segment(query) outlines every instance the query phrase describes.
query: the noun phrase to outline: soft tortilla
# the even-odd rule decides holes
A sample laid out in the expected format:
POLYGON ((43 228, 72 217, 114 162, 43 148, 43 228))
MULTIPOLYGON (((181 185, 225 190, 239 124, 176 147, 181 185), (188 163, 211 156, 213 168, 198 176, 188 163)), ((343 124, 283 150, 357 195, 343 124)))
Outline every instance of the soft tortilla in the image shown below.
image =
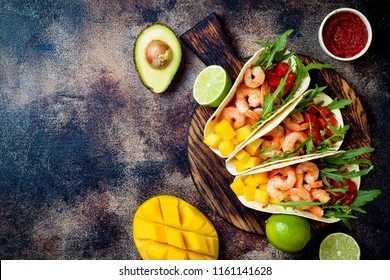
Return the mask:
MULTIPOLYGON (((219 121, 219 117, 222 111, 231 101, 234 98, 238 85, 242 82, 246 69, 254 65, 258 61, 260 56, 265 49, 263 48, 255 53, 245 64, 240 72, 231 89, 228 94, 219 106, 214 112, 207 122, 204 128, 204 137, 212 132, 216 122, 219 121)), ((293 109, 293 107, 289 108, 291 104, 296 102, 303 94, 307 89, 310 83, 310 77, 308 74, 302 81, 300 85, 294 95, 294 98, 287 103, 282 107, 272 116, 261 124, 255 129, 252 132, 247 138, 249 139, 260 130, 262 129, 262 127, 272 120, 276 115, 285 110, 293 109)), ((235 153, 235 151, 240 150, 245 144, 246 140, 244 140, 236 146, 234 150, 231 154, 235 153)), ((216 149, 209 147, 214 153, 223 158, 227 158, 231 155, 223 156, 218 149, 216 149)), ((292 60, 291 64, 294 71, 295 65, 295 60, 292 60)))
MULTIPOLYGON (((238 196, 238 198, 243 205, 247 207, 258 211, 265 212, 273 214, 289 214, 299 216, 310 219, 326 223, 334 223, 339 221, 341 219, 335 217, 327 218, 319 218, 307 211, 302 211, 289 206, 283 206, 275 204, 266 204, 256 201, 248 201, 242 196, 238 196)), ((274 169, 297 164, 308 160, 302 159, 298 160, 292 161, 278 164, 280 165, 268 166, 269 167, 259 169, 250 173, 250 174, 254 174, 259 173, 268 172, 274 169)), ((350 179, 355 182, 358 190, 360 187, 361 177, 358 177, 350 179)), ((350 171, 354 170, 357 171, 359 170, 359 166, 355 164, 349 166, 348 169, 350 171)), ((238 177, 248 176, 248 174, 237 176, 238 177)), ((344 151, 340 151, 333 154, 339 154, 344 151)))

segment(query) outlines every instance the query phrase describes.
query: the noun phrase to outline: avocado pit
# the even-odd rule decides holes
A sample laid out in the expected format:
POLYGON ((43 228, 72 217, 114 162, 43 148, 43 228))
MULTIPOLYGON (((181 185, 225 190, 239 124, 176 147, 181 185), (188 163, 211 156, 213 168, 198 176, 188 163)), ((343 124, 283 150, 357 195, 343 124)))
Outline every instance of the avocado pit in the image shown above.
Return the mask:
POLYGON ((171 62, 172 58, 172 51, 168 44, 160 40, 153 40, 147 46, 145 51, 146 59, 151 67, 155 69, 160 69, 164 68, 171 62))

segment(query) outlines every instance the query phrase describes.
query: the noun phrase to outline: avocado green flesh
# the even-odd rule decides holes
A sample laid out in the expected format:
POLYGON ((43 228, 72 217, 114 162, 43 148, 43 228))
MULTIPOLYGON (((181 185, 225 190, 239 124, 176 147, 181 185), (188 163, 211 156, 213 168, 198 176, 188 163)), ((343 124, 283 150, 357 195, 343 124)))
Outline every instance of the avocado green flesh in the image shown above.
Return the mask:
POLYGON ((168 27, 162 24, 154 24, 145 28, 139 35, 135 43, 134 52, 134 62, 141 80, 145 86, 155 93, 163 93, 171 83, 180 65, 182 53, 180 42, 172 30, 168 27), (149 43, 154 40, 160 40, 168 44, 172 51, 172 59, 166 67, 161 69, 156 69, 152 68, 146 59, 145 51, 149 43))

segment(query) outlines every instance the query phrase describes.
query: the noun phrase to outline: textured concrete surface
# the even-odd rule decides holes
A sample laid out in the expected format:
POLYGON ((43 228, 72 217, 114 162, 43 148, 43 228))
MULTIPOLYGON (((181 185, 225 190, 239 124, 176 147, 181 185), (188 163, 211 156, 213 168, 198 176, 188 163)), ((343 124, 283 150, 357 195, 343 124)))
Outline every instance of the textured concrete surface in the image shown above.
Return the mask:
POLYGON ((389 41, 389 10, 383 5, 384 1, 269 1, 124 1, 118 0, 104 1, 60 0, 42 1, 0 0, 0 259, 140 259, 132 238, 132 218, 138 206, 149 197, 160 194, 172 194, 184 199, 197 207, 211 219, 220 234, 220 259, 318 259, 319 242, 330 232, 341 231, 351 234, 360 243, 363 259, 390 259, 390 213, 388 202, 390 197, 389 140, 390 103, 389 50, 385 43, 389 41), (146 25, 156 22, 166 23, 179 36, 212 12, 216 12, 224 27, 238 56, 242 58, 250 56, 258 47, 250 41, 272 38, 290 28, 296 30, 286 43, 292 49, 332 65, 356 91, 363 102, 368 116, 375 153, 372 158, 376 169, 368 175, 364 188, 380 188, 383 194, 365 208, 368 213, 358 215, 359 219, 352 221, 353 228, 350 232, 341 224, 335 224, 313 233, 311 240, 303 251, 293 254, 282 253, 271 246, 263 236, 246 233, 231 226, 207 207, 194 186, 187 161, 186 140, 189 121, 196 104, 192 97, 192 84, 205 65, 183 44, 183 57, 179 72, 166 94, 154 95, 141 84, 132 59, 133 45, 137 35, 146 25), (320 48, 317 38, 317 31, 323 17, 332 10, 344 6, 358 9, 368 17, 373 27, 373 43, 367 54, 355 62, 338 62, 327 56, 320 48))

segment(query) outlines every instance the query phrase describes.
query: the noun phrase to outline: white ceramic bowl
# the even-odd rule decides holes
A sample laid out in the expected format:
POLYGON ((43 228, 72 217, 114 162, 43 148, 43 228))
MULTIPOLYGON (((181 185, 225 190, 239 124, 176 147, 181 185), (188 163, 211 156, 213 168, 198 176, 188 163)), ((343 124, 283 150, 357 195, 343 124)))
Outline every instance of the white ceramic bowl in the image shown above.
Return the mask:
POLYGON ((371 26, 369 22, 365 16, 360 12, 354 9, 348 8, 339 8, 329 13, 323 20, 320 26, 318 36, 319 42, 321 47, 324 51, 326 53, 330 56, 338 60, 345 61, 349 61, 354 60, 362 56, 368 49, 371 43, 372 39, 372 31, 371 26), (360 17, 360 18, 366 26, 368 34, 368 37, 367 42, 364 48, 358 53, 351 57, 339 57, 334 54, 327 49, 323 40, 323 29, 326 23, 330 17, 341 12, 349 12, 354 14, 360 17))

